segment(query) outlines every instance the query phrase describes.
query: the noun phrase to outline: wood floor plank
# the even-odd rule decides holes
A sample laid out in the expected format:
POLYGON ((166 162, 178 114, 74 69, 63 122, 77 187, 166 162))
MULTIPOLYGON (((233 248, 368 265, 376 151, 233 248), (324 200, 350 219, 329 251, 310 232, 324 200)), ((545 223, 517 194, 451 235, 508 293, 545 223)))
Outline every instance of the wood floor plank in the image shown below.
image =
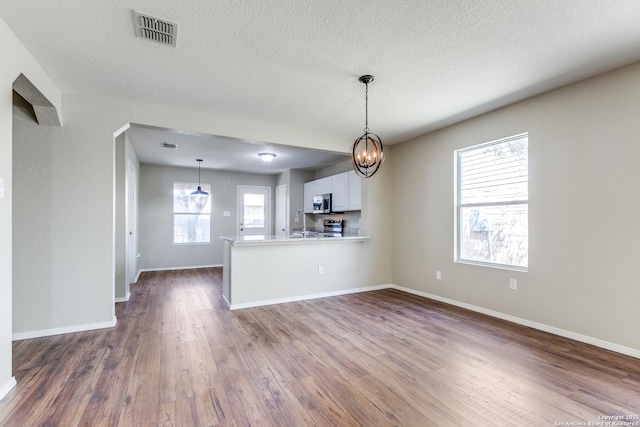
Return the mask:
POLYGON ((159 391, 160 375, 157 371, 153 373, 138 375, 132 377, 129 383, 127 396, 124 398, 123 407, 120 413, 118 425, 158 425, 158 411, 149 411, 148 408, 157 408, 159 404, 159 391))
POLYGON ((324 385, 316 381, 314 377, 307 377, 290 384, 296 397, 316 424, 320 426, 354 426, 358 425, 357 421, 350 416, 331 393, 324 385))
POLYGON ((209 347, 213 350, 228 347, 235 344, 234 342, 230 337, 224 327, 222 326, 224 321, 220 316, 220 310, 203 310, 198 313, 203 329, 203 333, 209 344, 209 347))
POLYGON ((175 400, 170 402, 165 402, 159 404, 158 412, 159 416, 158 426, 167 427, 179 427, 177 423, 176 414, 176 404, 175 400))
POLYGON ((167 333, 162 335, 162 365, 160 373, 160 402, 175 401, 181 398, 192 398, 194 394, 193 387, 191 380, 187 355, 186 344, 183 339, 183 336, 178 333, 167 333))
POLYGON ((296 426, 493 426, 552 425, 556 422, 597 423, 599 415, 636 415, 640 410, 640 360, 392 289, 233 311, 229 311, 221 295, 222 268, 202 268, 190 270, 145 272, 131 289, 130 301, 116 304, 117 325, 113 328, 13 342, 14 374, 19 384, 0 402, 0 425, 9 427, 38 426, 296 426))
POLYGON ((313 425, 312 419, 297 399, 290 399, 290 395, 286 389, 287 384, 279 380, 279 376, 275 371, 271 365, 267 364, 259 369, 254 371, 252 375, 252 381, 255 388, 259 391, 271 417, 277 425, 286 426, 296 426, 313 425))
POLYGON ((194 402, 198 419, 202 421, 207 425, 215 425, 223 423, 232 417, 232 411, 227 399, 216 363, 210 348, 206 340, 199 340, 186 343, 187 356, 195 398, 194 402))
POLYGON ((86 351, 84 355, 80 358, 69 378, 73 383, 72 387, 64 386, 56 397, 49 409, 44 415, 42 424, 56 426, 67 426, 78 425, 87 406, 92 392, 95 388, 98 380, 103 371, 110 353, 110 349, 106 348, 98 348, 95 352, 90 350, 86 351))
MULTIPOLYGON (((389 385, 382 384, 380 380, 371 376, 365 376, 352 381, 352 383, 378 407, 385 411, 390 419, 398 419, 400 425, 415 426, 444 426, 463 425, 463 422, 458 422, 437 411, 433 411, 429 408, 424 407, 422 402, 417 401, 402 388, 397 383, 393 384, 393 380, 387 378, 389 385)), ((455 413, 451 416, 455 417, 455 413)))
MULTIPOLYGON (((462 423, 466 425, 482 424, 487 425, 500 425, 495 420, 487 418, 484 408, 473 402, 469 402, 468 396, 472 395, 483 387, 468 386, 464 388, 457 388, 446 379, 443 381, 432 375, 434 371, 427 371, 409 366, 407 361, 390 353, 384 356, 375 358, 375 362, 369 361, 372 372, 378 373, 375 377, 383 386, 395 389, 401 387, 405 395, 404 400, 415 407, 419 411, 432 418, 439 419, 447 424, 454 423, 462 423), (458 411, 459 407, 464 407, 466 411, 458 411), (386 371, 385 375, 379 374, 386 371)), ((420 356, 416 355, 412 364, 419 365, 420 356)))
POLYGON ((126 393, 130 383, 133 362, 132 357, 115 357, 112 353, 109 357, 96 385, 95 389, 91 392, 89 401, 81 419, 79 425, 84 426, 105 426, 105 427, 117 425, 125 398, 126 393))
POLYGON ((9 391, 0 403, 0 426, 3 426, 6 419, 11 419, 10 415, 19 407, 29 400, 28 397, 34 385, 38 384, 42 377, 41 373, 42 367, 35 367, 30 369, 26 369, 21 371, 15 372, 15 377, 18 382, 18 386, 9 391))

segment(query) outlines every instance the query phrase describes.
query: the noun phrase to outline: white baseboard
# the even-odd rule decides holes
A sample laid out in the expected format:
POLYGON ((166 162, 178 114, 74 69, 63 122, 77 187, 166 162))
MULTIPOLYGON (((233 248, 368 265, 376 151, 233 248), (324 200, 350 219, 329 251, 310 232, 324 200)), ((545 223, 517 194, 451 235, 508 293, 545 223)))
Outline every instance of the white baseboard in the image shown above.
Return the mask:
POLYGON ((258 301, 239 304, 230 304, 229 306, 230 310, 242 309, 283 303, 307 300, 335 296, 385 289, 393 287, 393 285, 377 285, 375 286, 363 287, 337 291, 303 295, 299 296, 275 299, 258 301))
POLYGON ((137 276, 136 281, 139 276, 141 272, 162 271, 180 270, 193 269, 204 268, 223 267, 223 265, 221 264, 216 264, 214 265, 210 265, 188 266, 178 266, 172 267, 152 268, 148 268, 140 269, 137 276))
POLYGON ((13 334, 12 339, 14 341, 57 335, 71 333, 93 330, 115 327, 118 319, 114 316, 112 320, 113 321, 97 323, 65 327, 34 331, 18 333, 13 334))
POLYGON ((637 358, 640 358, 640 350, 620 345, 570 331, 521 318, 454 300, 400 286, 393 285, 392 288, 406 292, 415 295, 431 299, 445 303, 504 320, 574 340, 619 353, 637 358))
POLYGON ((130 301, 129 300, 131 296, 131 293, 129 292, 126 293, 128 294, 124 297, 115 298, 115 302, 118 303, 130 301))
POLYGON ((17 383, 15 377, 11 377, 1 385, 0 386, 0 400, 1 400, 15 387, 17 383))

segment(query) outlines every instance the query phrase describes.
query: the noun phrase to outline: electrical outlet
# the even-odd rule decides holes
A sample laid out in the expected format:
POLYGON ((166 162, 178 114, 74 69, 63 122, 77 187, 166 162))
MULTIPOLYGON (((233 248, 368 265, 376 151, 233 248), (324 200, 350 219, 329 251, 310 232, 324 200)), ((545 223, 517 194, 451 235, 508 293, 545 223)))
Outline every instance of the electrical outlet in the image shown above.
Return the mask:
POLYGON ((437 280, 441 280, 441 271, 436 271, 436 278, 437 280))
POLYGON ((510 279, 509 284, 509 288, 512 290, 517 290, 517 280, 515 279, 510 279))
POLYGON ((318 274, 322 275, 324 273, 324 269, 322 265, 321 264, 318 268, 318 274))

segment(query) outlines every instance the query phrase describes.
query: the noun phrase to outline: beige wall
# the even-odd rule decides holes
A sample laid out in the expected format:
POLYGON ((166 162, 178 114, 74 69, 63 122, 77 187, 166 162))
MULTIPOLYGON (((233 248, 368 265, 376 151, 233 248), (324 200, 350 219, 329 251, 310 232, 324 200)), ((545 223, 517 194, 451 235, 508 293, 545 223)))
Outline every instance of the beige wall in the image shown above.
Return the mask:
POLYGON ((640 321, 637 314, 640 297, 640 196, 640 64, 636 64, 519 103, 393 147, 393 280, 395 284, 425 293, 587 337, 596 342, 640 355, 640 321), (529 272, 525 273, 454 263, 454 150, 523 132, 529 132, 530 201, 529 208, 529 272), (518 279, 518 291, 509 290, 509 278, 518 279), (435 280, 437 270, 442 271, 442 281, 435 280))

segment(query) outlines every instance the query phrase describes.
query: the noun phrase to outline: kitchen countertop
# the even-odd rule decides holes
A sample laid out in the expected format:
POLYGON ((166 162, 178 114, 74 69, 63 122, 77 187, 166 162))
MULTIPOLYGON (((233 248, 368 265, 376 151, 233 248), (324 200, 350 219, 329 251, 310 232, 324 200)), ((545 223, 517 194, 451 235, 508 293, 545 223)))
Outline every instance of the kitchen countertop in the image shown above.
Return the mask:
POLYGON ((220 236, 220 239, 228 241, 235 246, 281 244, 294 244, 338 242, 360 242, 372 239, 374 236, 353 236, 333 237, 325 236, 321 234, 307 236, 297 235, 280 236, 272 235, 266 236, 262 235, 256 236, 220 236))

